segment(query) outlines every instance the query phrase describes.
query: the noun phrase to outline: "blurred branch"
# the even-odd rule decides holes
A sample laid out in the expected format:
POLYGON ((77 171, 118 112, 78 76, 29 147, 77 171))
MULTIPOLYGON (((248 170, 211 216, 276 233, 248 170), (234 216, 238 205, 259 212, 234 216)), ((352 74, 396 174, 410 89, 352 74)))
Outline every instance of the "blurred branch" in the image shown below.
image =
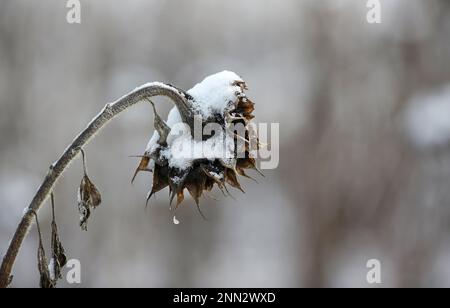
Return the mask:
POLYGON ((8 249, 2 263, 0 270, 0 288, 6 288, 10 283, 12 279, 11 272, 19 251, 30 228, 33 220, 33 213, 37 213, 52 191, 54 186, 59 178, 73 160, 77 157, 81 150, 95 135, 102 128, 117 115, 128 108, 147 98, 155 96, 166 96, 172 99, 180 111, 189 109, 189 103, 186 99, 186 94, 182 91, 172 86, 157 82, 150 83, 138 88, 114 102, 106 104, 102 110, 74 140, 66 149, 62 155, 50 168, 43 182, 39 188, 22 218, 11 241, 8 249))

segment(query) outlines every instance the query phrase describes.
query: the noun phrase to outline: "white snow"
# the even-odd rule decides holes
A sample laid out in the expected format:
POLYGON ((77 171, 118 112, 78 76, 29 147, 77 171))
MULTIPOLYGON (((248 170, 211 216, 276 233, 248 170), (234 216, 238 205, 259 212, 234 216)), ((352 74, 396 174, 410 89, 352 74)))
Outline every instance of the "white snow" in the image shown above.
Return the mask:
POLYGON ((216 159, 223 159, 232 158, 234 154, 234 140, 230 135, 223 132, 218 133, 212 137, 205 141, 194 141, 188 130, 182 133, 182 135, 172 139, 169 143, 169 147, 161 152, 164 157, 168 159, 170 167, 176 167, 183 170, 191 166, 194 160, 204 158, 212 161, 216 159))
MULTIPOLYGON (((175 88, 167 84, 160 82, 149 82, 137 87, 132 91, 129 93, 135 92, 147 87, 156 86, 167 89, 174 90, 175 88)), ((129 95, 129 94, 122 96, 125 97, 129 95)))
POLYGON ((204 117, 208 117, 215 113, 222 113, 227 107, 235 102, 237 98, 235 92, 242 93, 240 86, 233 86, 232 84, 236 81, 242 82, 243 80, 236 73, 229 71, 222 71, 222 72, 206 77, 203 81, 195 85, 195 86, 186 92, 193 97, 195 101, 194 104, 201 112, 204 117))
POLYGON ((78 189, 77 192, 77 202, 79 205, 82 201, 81 193, 81 189, 78 189))
MULTIPOLYGON (((172 129, 167 139, 168 148, 163 150, 161 154, 168 159, 170 167, 176 167, 183 170, 191 166, 194 160, 204 158, 211 160, 232 158, 234 149, 234 139, 225 132, 217 133, 213 137, 201 142, 194 141, 192 137, 188 126, 183 123, 179 112, 177 108, 173 107, 169 113, 166 123, 172 129)), ((208 117, 215 113, 223 114, 224 110, 231 105, 237 100, 237 94, 243 93, 240 87, 231 85, 236 81, 240 82, 244 81, 236 74, 229 71, 222 71, 222 72, 209 76, 186 92, 194 98, 193 104, 195 108, 200 111, 203 117, 208 117)), ((149 141, 146 148, 146 153, 153 153, 158 147, 159 133, 155 131, 149 141)))
POLYGON ((419 94, 415 96, 410 100, 405 119, 405 124, 407 132, 412 141, 419 147, 424 148, 439 146, 444 146, 450 142, 450 85, 448 85, 429 94, 419 94))
POLYGON ((56 276, 55 269, 55 259, 52 257, 50 260, 48 267, 48 268, 50 275, 50 279, 54 280, 56 276))
POLYGON ((219 174, 215 172, 209 171, 209 174, 215 178, 219 180, 220 180, 224 177, 223 176, 222 174, 219 174))

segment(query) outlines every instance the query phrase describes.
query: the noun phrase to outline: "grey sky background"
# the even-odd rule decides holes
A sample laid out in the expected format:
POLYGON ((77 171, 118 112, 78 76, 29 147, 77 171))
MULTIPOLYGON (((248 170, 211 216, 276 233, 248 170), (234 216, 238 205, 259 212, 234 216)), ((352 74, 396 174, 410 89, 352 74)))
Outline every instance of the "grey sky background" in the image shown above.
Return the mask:
MULTIPOLYGON (((67 24, 65 1, 4 0, 0 4, 0 254, 5 251, 22 214, 53 161, 106 103, 149 81, 165 81, 187 90, 209 74, 228 69, 244 77, 249 87, 248 95, 256 104, 256 121, 280 123, 280 166, 265 173, 258 183, 242 179, 246 194, 234 191, 235 201, 216 192, 201 205, 209 221, 203 221, 189 197, 176 214, 181 224, 173 225, 166 191, 160 192, 145 210, 145 197, 151 186, 151 174, 140 174, 133 186, 129 183, 138 160, 128 156, 142 153, 153 131, 153 110, 143 103, 126 112, 102 131, 86 149, 90 175, 102 192, 103 202, 90 219, 88 233, 79 230, 76 193, 83 172, 80 161, 75 162, 56 186, 55 194, 60 235, 69 256, 82 262, 82 287, 231 287, 370 286, 366 281, 366 261, 373 258, 381 260, 383 286, 450 286, 450 223, 450 90, 450 4, 444 0, 382 0, 382 24, 367 24, 365 0, 319 1, 307 0, 185 1, 82 1, 82 24, 67 24)), ((39 285, 36 262, 37 232, 33 226, 17 260, 12 287, 39 285)), ((48 203, 39 214, 47 248, 50 244, 50 213, 48 203)), ((168 100, 158 99, 158 108, 165 117, 172 106, 168 100)))

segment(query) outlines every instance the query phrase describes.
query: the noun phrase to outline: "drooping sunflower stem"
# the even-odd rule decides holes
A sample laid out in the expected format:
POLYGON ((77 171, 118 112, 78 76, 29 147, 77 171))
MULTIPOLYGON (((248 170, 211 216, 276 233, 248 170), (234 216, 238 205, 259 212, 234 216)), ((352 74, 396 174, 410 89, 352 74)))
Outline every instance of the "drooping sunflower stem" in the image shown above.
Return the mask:
POLYGON ((182 111, 184 116, 188 118, 191 107, 190 103, 186 98, 186 94, 181 90, 169 85, 159 82, 149 83, 137 88, 133 91, 114 102, 106 104, 102 110, 74 140, 66 149, 62 155, 51 167, 32 200, 27 210, 24 214, 16 230, 1 264, 0 271, 0 288, 6 288, 10 283, 12 279, 11 273, 16 259, 24 240, 27 235, 33 221, 33 217, 39 210, 49 196, 59 178, 69 165, 78 155, 83 147, 108 123, 120 113, 125 110, 149 97, 158 96, 165 96, 171 99, 178 108, 182 111))
POLYGON ((148 101, 153 105, 155 134, 150 140, 133 177, 134 179, 138 171, 153 171, 152 188, 147 200, 154 194, 169 186, 171 204, 176 195, 177 208, 184 199, 185 188, 194 200, 200 213, 204 217, 199 206, 199 200, 204 192, 211 191, 216 184, 223 193, 231 195, 227 188, 227 184, 244 192, 237 178, 238 174, 245 176, 244 169, 256 169, 255 160, 250 155, 251 148, 249 142, 245 142, 243 147, 238 146, 236 138, 221 130, 239 124, 244 124, 245 131, 242 137, 246 141, 251 134, 247 126, 253 118, 254 105, 245 95, 246 84, 236 73, 225 71, 219 73, 209 76, 186 92, 172 86, 158 82, 143 85, 113 103, 108 103, 101 111, 73 141, 66 149, 60 158, 53 164, 35 195, 15 232, 0 268, 0 287, 7 287, 11 279, 11 272, 17 256, 33 220, 33 213, 37 217, 37 212, 51 194, 52 201, 52 261, 47 265, 41 237, 38 254, 41 277, 41 286, 53 288, 59 276, 59 270, 64 264, 65 256, 57 233, 54 200, 52 192, 57 181, 73 160, 81 153, 84 173, 78 192, 78 206, 80 214, 80 227, 85 231, 91 213, 101 202, 100 192, 87 175, 86 155, 83 149, 98 132, 102 128, 121 112, 141 101, 148 101), (169 114, 167 121, 162 120, 150 98, 159 95, 169 97, 176 106, 169 114), (217 124, 220 128, 218 133, 203 135, 203 129, 210 124, 217 124), (176 124, 185 124, 182 131, 186 133, 186 128, 190 128, 190 133, 172 134, 172 130, 176 124))

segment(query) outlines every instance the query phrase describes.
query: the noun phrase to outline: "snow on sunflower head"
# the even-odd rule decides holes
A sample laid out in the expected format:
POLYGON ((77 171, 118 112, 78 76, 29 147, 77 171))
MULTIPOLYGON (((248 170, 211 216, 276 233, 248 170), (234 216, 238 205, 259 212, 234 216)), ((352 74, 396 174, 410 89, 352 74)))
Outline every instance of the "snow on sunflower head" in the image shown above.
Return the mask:
POLYGON ((257 170, 254 153, 260 147, 253 121, 254 103, 247 98, 244 92, 247 88, 246 83, 235 73, 228 71, 224 71, 207 77, 202 81, 186 92, 179 90, 184 98, 183 104, 179 102, 171 110, 166 121, 159 116, 152 102, 155 114, 154 125, 155 131, 148 144, 134 175, 133 180, 139 171, 153 171, 153 181, 151 190, 147 197, 147 201, 156 193, 167 187, 170 191, 170 205, 176 196, 177 201, 176 208, 184 199, 184 191, 187 190, 194 200, 200 212, 199 200, 204 191, 211 191, 215 185, 226 195, 229 194, 227 184, 239 190, 243 191, 238 179, 238 175, 248 177, 244 169, 253 169, 257 170))

